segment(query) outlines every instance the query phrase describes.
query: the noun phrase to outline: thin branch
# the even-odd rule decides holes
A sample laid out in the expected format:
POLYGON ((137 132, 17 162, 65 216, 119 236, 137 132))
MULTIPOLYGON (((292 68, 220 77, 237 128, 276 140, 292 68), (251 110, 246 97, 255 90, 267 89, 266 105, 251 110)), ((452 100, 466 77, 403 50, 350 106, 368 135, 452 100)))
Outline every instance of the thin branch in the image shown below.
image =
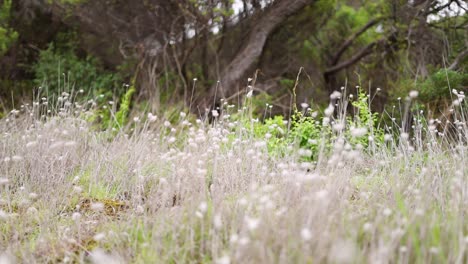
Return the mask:
POLYGON ((443 5, 439 6, 440 7, 435 6, 434 9, 429 9, 425 14, 425 15, 434 14, 438 13, 448 7, 450 7, 450 6, 453 2, 457 2, 454 0, 450 0, 450 1, 443 5))
POLYGON ((362 49, 352 57, 349 59, 339 64, 333 66, 325 70, 324 74, 326 75, 330 75, 335 73, 356 63, 360 60, 373 52, 375 46, 376 46, 384 41, 385 41, 385 39, 381 39, 379 40, 371 43, 362 49))
POLYGON ((464 58, 464 57, 468 56, 468 49, 467 49, 462 52, 458 54, 453 62, 448 68, 448 70, 455 70, 458 66, 458 65, 464 58))
POLYGON ((332 61, 331 65, 336 65, 339 61, 341 57, 344 53, 353 43, 356 39, 370 28, 377 24, 385 18, 380 17, 382 18, 378 18, 372 19, 358 31, 356 32, 352 35, 341 45, 336 53, 332 59, 332 61))
POLYGON ((429 23, 428 26, 437 29, 441 30, 454 29, 452 30, 466 29, 468 24, 468 20, 465 21, 459 25, 451 26, 440 26, 436 24, 432 23, 429 23))

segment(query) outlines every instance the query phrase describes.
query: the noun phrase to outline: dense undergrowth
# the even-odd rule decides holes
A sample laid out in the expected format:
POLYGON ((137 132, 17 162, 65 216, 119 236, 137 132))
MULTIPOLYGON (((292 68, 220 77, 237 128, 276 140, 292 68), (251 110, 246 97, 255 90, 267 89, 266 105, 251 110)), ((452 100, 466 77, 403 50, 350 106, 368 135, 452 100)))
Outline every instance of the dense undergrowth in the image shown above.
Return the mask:
POLYGON ((53 108, 44 97, 13 111, 0 121, 0 247, 4 261, 31 263, 79 262, 108 263, 440 263, 462 263, 468 260, 468 226, 464 218, 467 211, 467 110, 463 92, 453 91, 453 102, 446 116, 432 118, 417 107, 418 92, 412 90, 395 113, 376 114, 368 109, 374 95, 348 93, 346 87, 333 93, 328 107, 322 111, 314 111, 305 103, 288 119, 267 114, 258 120, 249 108, 250 94, 245 99, 245 108, 222 101, 220 108, 209 113, 211 118, 198 118, 183 112, 172 120, 149 114, 128 116, 132 93, 131 85, 119 107, 113 102, 102 105, 95 100, 81 100, 82 95, 63 93, 53 108))

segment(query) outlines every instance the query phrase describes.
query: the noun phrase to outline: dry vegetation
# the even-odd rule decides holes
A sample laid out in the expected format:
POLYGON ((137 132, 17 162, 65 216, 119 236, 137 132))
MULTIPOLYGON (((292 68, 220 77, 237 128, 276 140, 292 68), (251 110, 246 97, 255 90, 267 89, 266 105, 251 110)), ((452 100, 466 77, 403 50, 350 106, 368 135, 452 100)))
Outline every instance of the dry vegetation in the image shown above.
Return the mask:
MULTIPOLYGON (((276 146, 272 139, 281 140, 289 135, 292 121, 284 126, 270 125, 262 136, 254 130, 262 123, 252 119, 250 110, 225 104, 222 110, 212 113, 215 121, 199 120, 183 113, 169 121, 150 114, 134 118, 125 129, 97 130, 89 119, 95 112, 92 101, 78 105, 65 93, 57 110, 45 105, 46 98, 24 105, 0 121, 0 235, 1 263, 54 263, 58 262, 129 263, 455 263, 465 263, 468 259, 468 225, 465 218, 468 208, 468 174, 466 102, 462 93, 455 92, 451 123, 425 119, 422 112, 415 113, 411 130, 401 132, 402 123, 396 120, 384 126, 388 132, 378 140, 375 126, 353 127, 343 110, 350 97, 343 92, 332 95, 333 104, 316 118, 321 135, 307 141, 318 146, 316 153, 300 147, 298 140, 276 146)), ((417 93, 412 92, 402 108, 416 98, 417 93)), ((402 109, 402 116, 410 112, 402 109)))

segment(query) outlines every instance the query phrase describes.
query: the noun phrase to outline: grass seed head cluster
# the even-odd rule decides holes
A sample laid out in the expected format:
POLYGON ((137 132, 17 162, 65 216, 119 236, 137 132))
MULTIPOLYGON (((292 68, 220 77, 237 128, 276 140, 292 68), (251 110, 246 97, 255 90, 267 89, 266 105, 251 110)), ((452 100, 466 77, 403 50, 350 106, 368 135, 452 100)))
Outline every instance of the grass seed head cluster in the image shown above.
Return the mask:
POLYGON ((430 119, 412 103, 417 100, 418 92, 410 92, 406 101, 399 101, 401 111, 383 113, 381 119, 367 108, 372 97, 362 93, 351 95, 344 88, 330 95, 330 104, 322 113, 311 110, 307 104, 289 120, 277 117, 254 119, 248 106, 253 95, 247 90, 244 107, 237 108, 225 102, 211 113, 214 122, 197 119, 183 112, 175 118, 167 119, 150 113, 135 117, 123 128, 123 116, 118 115, 117 125, 103 131, 95 128, 97 120, 89 117, 99 112, 94 100, 79 103, 71 94, 64 93, 57 100, 57 108, 47 104, 48 98, 42 98, 13 111, 0 122, 0 246, 2 263, 86 262, 101 263, 306 263, 310 262, 351 263, 444 263, 463 263, 468 257, 468 225, 464 219, 468 209, 467 111, 463 92, 453 91, 453 104, 446 116, 430 119))

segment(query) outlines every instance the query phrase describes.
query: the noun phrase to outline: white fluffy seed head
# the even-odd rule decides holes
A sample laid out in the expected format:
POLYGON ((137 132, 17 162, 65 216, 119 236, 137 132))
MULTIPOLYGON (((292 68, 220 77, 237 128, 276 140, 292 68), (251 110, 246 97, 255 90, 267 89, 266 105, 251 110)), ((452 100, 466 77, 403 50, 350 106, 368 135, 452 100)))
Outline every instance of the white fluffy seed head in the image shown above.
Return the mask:
POLYGON ((97 234, 93 236, 93 239, 98 242, 103 240, 106 236, 104 233, 97 233, 97 234))
POLYGON ((337 132, 341 132, 345 127, 345 124, 342 122, 337 122, 339 123, 335 123, 333 126, 333 130, 337 132))
POLYGON ((92 203, 90 206, 91 210, 96 211, 96 212, 103 211, 104 209, 104 204, 99 202, 95 202, 97 203, 92 203))
POLYGON ((30 141, 32 142, 28 142, 26 145, 26 148, 31 148, 36 146, 37 145, 37 141, 30 141))
POLYGON ((222 224, 222 219, 221 215, 217 214, 216 214, 213 219, 213 224, 215 228, 215 229, 220 230, 221 230, 223 223, 222 224))
POLYGON ((152 114, 153 113, 148 113, 147 118, 149 122, 155 122, 157 120, 157 116, 152 114))
POLYGON ((249 231, 253 231, 257 229, 259 227, 260 223, 260 219, 256 218, 253 218, 246 216, 245 219, 244 218, 246 224, 249 231))
POLYGON ((299 149, 298 154, 303 157, 310 157, 312 155, 312 151, 309 149, 299 149))
POLYGON ((135 208, 135 210, 136 214, 140 215, 144 214, 145 210, 143 206, 139 205, 135 208))
POLYGON ((404 132, 405 133, 401 133, 400 138, 403 140, 408 140, 409 138, 409 134, 404 132))
POLYGON ((344 264, 353 263, 355 262, 356 248, 355 244, 352 241, 348 240, 340 240, 342 241, 338 241, 333 244, 330 250, 329 257, 328 259, 330 263, 344 264))
POLYGON ((418 91, 414 90, 413 90, 409 92, 409 98, 414 99, 418 97, 419 93, 418 91))
POLYGON ((339 92, 338 91, 334 91, 330 96, 330 98, 331 100, 335 100, 340 98, 342 94, 339 92))
POLYGON ((364 222, 363 229, 365 232, 370 232, 372 229, 372 224, 368 222, 366 222, 365 224, 364 222))
POLYGON ((8 185, 9 181, 7 178, 0 178, 0 186, 3 186, 8 185))
POLYGON ((384 137, 384 141, 386 141, 387 142, 392 140, 393 139, 392 135, 388 134, 385 134, 384 137))
POLYGON ((205 202, 201 202, 198 208, 199 208, 199 209, 202 213, 206 213, 208 209, 208 204, 205 202))
POLYGON ((312 238, 312 234, 310 230, 311 229, 305 228, 304 227, 301 231, 301 237, 303 241, 310 241, 312 238))
POLYGON ((83 189, 79 186, 74 186, 73 188, 73 192, 77 194, 80 194, 81 193, 83 189))
POLYGON ((37 200, 39 197, 40 196, 36 193, 33 192, 29 194, 29 199, 33 201, 37 200))
POLYGON ((2 210, 0 210, 0 221, 4 221, 8 219, 9 215, 8 213, 2 210))
POLYGON ((17 162, 24 160, 23 159, 23 157, 18 155, 15 155, 11 157, 12 161, 17 162))
POLYGON ((324 112, 325 116, 329 117, 333 114, 334 110, 334 106, 330 105, 325 109, 326 110, 324 112))
POLYGON ((75 222, 80 220, 81 218, 81 214, 78 212, 74 212, 72 215, 72 220, 75 221, 75 222))
POLYGON ((28 208, 26 212, 27 212, 28 215, 32 216, 36 216, 38 214, 38 210, 34 207, 32 206, 28 208))
POLYGON ((231 263, 230 258, 229 256, 225 255, 221 257, 217 259, 216 259, 215 263, 218 264, 229 264, 231 263))
POLYGON ((388 217, 389 216, 392 214, 392 210, 388 208, 385 208, 383 211, 383 215, 388 217))
POLYGON ((356 138, 365 136, 367 133, 367 128, 363 127, 358 127, 360 128, 352 128, 351 131, 351 135, 356 138))
POLYGON ((119 264, 124 263, 122 259, 115 255, 109 254, 104 251, 105 250, 100 249, 96 249, 92 251, 90 255, 91 261, 92 264, 119 264))

